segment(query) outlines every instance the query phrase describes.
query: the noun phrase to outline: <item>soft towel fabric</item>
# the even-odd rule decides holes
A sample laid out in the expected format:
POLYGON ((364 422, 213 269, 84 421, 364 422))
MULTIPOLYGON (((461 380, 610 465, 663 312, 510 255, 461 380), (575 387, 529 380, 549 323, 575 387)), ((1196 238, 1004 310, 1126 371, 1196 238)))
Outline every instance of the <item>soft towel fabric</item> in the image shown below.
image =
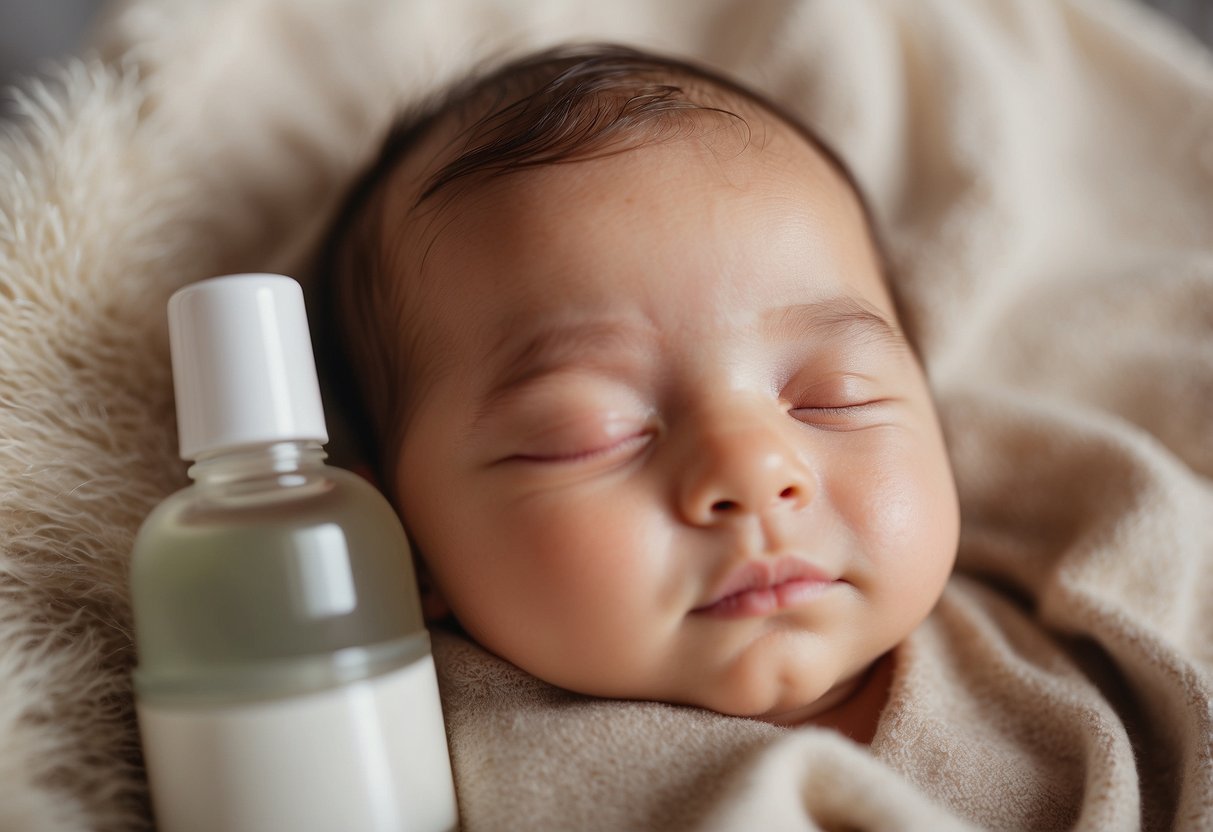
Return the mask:
POLYGON ((486 56, 575 38, 618 39, 696 57, 752 83, 818 127, 850 163, 873 201, 940 406, 960 489, 963 523, 958 569, 933 616, 898 649, 891 697, 870 750, 822 730, 790 730, 671 705, 593 700, 548 687, 451 633, 434 634, 465 829, 1199 829, 1213 827, 1213 61, 1193 42, 1127 1, 1093 0, 721 0, 656 3, 334 0, 134 0, 113 10, 99 62, 76 63, 20 99, 21 118, 0 141, 0 830, 135 830, 149 825, 130 702, 131 645, 124 569, 141 516, 185 479, 176 454, 163 302, 175 287, 218 272, 271 269, 306 275, 307 254, 340 188, 371 151, 394 111, 486 56))

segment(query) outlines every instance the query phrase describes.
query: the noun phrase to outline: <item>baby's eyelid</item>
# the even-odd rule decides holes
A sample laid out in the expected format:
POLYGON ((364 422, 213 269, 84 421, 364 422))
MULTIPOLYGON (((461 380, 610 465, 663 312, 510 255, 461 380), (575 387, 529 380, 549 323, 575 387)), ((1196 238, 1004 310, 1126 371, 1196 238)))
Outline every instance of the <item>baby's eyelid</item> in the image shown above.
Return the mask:
POLYGON ((542 464, 564 464, 582 462, 624 452, 648 443, 653 438, 653 431, 647 429, 611 441, 604 445, 570 453, 550 454, 517 454, 513 458, 520 461, 542 464))
POLYGON ((796 411, 805 411, 829 413, 834 412, 840 412, 857 411, 871 408, 881 403, 884 400, 876 399, 872 399, 843 404, 823 405, 806 405, 792 406, 789 410, 796 411))
POLYGON ((834 429, 841 429, 847 426, 863 426, 871 423, 874 418, 879 419, 884 410, 884 405, 888 403, 889 399, 873 399, 840 406, 823 406, 791 407, 788 412, 797 421, 810 426, 834 429))

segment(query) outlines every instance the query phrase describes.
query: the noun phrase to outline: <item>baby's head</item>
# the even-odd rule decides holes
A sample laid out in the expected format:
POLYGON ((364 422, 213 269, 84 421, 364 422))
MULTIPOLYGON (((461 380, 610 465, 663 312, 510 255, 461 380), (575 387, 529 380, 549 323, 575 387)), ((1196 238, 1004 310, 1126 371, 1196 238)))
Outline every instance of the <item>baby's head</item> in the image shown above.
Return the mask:
POLYGON ((837 705, 873 663, 912 631, 934 607, 954 562, 959 516, 952 477, 925 377, 901 327, 866 210, 843 166, 810 133, 749 92, 701 70, 623 49, 571 49, 519 61, 461 88, 392 134, 379 161, 353 190, 325 249, 326 305, 369 436, 374 466, 406 525, 436 595, 475 641, 541 679, 589 695, 684 703, 790 725, 837 705))

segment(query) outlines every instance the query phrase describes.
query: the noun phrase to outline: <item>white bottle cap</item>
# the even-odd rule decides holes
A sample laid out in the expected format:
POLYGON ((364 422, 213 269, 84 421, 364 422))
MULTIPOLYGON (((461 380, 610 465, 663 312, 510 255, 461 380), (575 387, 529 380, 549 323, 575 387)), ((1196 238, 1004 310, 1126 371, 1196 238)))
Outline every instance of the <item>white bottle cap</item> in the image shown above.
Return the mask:
POLYGON ((241 274, 210 279, 182 288, 170 298, 168 306, 170 340, 181 457, 190 461, 207 452, 289 440, 328 441, 301 287, 288 276, 265 274, 241 274))

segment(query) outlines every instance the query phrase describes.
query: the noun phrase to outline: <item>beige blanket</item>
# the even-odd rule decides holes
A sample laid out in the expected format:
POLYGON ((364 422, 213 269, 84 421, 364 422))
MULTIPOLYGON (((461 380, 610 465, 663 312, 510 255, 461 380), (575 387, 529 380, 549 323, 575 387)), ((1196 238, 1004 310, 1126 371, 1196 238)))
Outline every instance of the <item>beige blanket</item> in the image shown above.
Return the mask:
POLYGON ((548 687, 451 634, 435 634, 463 820, 468 830, 533 829, 1210 829, 1213 825, 1213 60, 1191 41, 1125 0, 532 0, 214 0, 134 0, 116 9, 100 41, 104 62, 75 63, 21 97, 22 118, 0 138, 0 831, 135 830, 149 823, 131 712, 126 557, 141 516, 185 479, 176 455, 163 302, 178 285, 237 268, 305 272, 306 252, 336 193, 371 150, 395 108, 486 55, 575 37, 626 40, 698 57, 747 79, 819 127, 852 164, 875 203, 941 407, 960 488, 964 524, 957 573, 931 619, 898 650, 892 696, 870 750, 815 729, 787 730, 682 707, 585 699, 548 687))

